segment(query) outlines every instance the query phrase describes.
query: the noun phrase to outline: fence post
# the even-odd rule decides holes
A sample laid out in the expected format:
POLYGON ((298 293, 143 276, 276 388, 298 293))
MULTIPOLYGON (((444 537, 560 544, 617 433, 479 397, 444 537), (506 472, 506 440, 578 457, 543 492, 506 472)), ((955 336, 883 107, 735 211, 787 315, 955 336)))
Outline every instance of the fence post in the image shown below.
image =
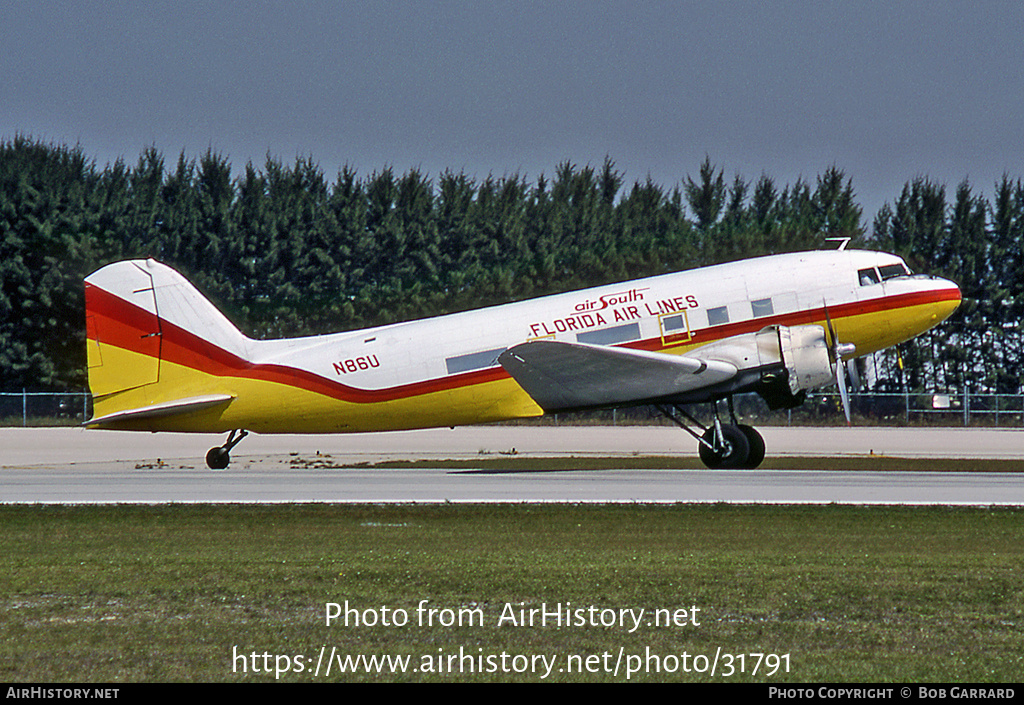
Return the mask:
POLYGON ((27 397, 26 390, 23 386, 22 398, 23 396, 23 427, 27 427, 27 397))

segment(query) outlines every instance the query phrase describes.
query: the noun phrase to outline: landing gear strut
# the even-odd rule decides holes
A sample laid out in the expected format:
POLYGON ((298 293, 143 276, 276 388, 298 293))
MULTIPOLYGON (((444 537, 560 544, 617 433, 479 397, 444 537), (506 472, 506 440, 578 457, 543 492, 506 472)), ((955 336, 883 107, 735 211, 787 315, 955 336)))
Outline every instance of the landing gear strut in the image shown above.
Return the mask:
POLYGON ((211 448, 206 455, 206 461, 209 468, 216 470, 221 470, 226 468, 230 461, 229 451, 245 437, 249 434, 246 430, 232 430, 225 444, 222 446, 211 448))
POLYGON ((670 406, 660 405, 655 406, 661 413, 697 439, 699 444, 698 449, 701 460, 708 468, 741 468, 752 469, 758 467, 765 458, 765 444, 763 438, 756 429, 748 425, 737 423, 731 396, 729 401, 729 412, 731 423, 722 423, 718 413, 718 404, 714 403, 715 417, 712 425, 705 427, 697 421, 679 405, 670 406), (703 432, 699 433, 688 426, 686 422, 703 432))

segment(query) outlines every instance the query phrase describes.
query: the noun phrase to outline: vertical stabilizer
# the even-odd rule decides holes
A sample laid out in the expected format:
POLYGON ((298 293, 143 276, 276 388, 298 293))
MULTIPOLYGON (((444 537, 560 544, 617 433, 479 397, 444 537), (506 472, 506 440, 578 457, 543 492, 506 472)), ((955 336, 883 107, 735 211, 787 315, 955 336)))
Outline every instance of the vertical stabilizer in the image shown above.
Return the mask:
POLYGON ((177 271, 153 259, 124 261, 105 266, 86 278, 86 318, 89 385, 96 401, 97 415, 121 412, 128 408, 166 403, 212 392, 193 383, 186 385, 167 363, 171 352, 178 362, 185 356, 219 355, 246 360, 251 342, 238 329, 177 271))

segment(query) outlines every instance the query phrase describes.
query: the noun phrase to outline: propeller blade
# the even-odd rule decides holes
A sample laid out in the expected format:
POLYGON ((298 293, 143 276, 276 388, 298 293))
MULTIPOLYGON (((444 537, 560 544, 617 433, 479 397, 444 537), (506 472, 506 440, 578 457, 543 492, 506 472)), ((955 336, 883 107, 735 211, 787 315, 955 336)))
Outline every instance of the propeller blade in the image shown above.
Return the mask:
POLYGON ((826 304, 823 299, 823 304, 827 325, 827 332, 832 341, 829 347, 830 355, 835 371, 837 384, 839 390, 847 425, 851 425, 851 416, 848 391, 847 391, 843 359, 843 355, 850 355, 855 353, 856 349, 853 344, 841 344, 835 330, 826 304))
POLYGON ((836 379, 839 390, 843 408, 847 423, 847 425, 851 425, 851 417, 849 397, 846 385, 845 374, 842 364, 836 364, 836 379))

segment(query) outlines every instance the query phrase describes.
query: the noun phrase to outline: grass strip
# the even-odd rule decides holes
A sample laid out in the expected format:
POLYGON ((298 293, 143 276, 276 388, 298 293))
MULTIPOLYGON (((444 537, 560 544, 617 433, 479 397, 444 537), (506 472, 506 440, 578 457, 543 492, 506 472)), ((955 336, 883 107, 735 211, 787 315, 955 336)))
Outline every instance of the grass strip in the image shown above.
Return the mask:
POLYGON ((624 681, 624 656, 647 657, 629 680, 814 682, 865 681, 1019 681, 1024 665, 1024 509, 701 505, 319 505, 0 506, 0 679, 8 681, 594 681, 624 681), (685 610, 686 620, 666 626, 543 625, 521 626, 502 619, 509 611, 564 608, 566 604, 603 614, 622 611, 685 610), (344 654, 408 656, 409 666, 395 672, 386 665, 327 676, 310 673, 322 646, 344 654), (359 614, 360 625, 325 624, 326 604, 347 602, 359 614), (763 656, 754 674, 755 654, 789 655, 772 676, 763 656), (436 611, 430 625, 417 624, 420 601, 436 611), (546 677, 534 658, 541 654, 558 660, 546 677), (402 627, 381 624, 404 611, 410 622, 402 627), (710 659, 718 653, 717 672, 709 674, 710 659))

